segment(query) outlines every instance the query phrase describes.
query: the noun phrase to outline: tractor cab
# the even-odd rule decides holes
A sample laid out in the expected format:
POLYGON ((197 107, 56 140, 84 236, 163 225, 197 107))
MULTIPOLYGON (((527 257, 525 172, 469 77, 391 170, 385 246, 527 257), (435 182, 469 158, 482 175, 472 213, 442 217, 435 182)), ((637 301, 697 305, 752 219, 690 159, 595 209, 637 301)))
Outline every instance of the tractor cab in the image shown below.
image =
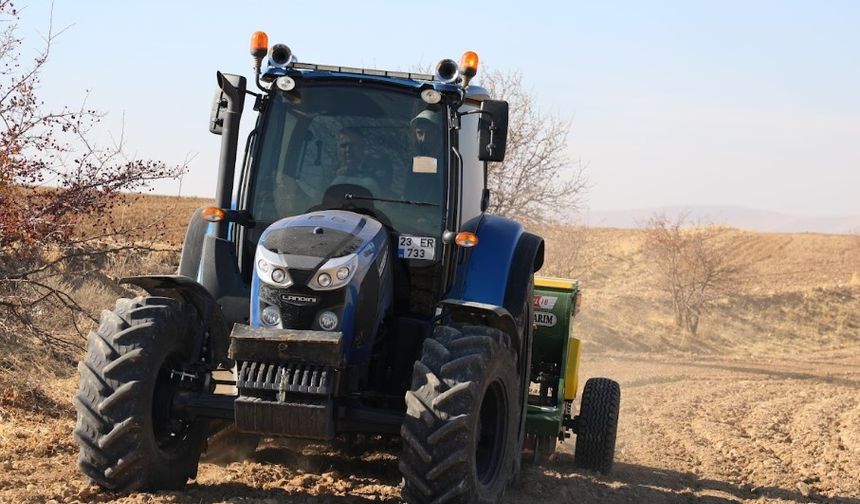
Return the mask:
MULTIPOLYGON (((229 320, 266 325, 256 314, 263 309, 254 304, 256 260, 264 233, 302 236, 300 230, 278 231, 269 228, 282 219, 305 215, 325 221, 325 211, 350 212, 380 223, 385 236, 387 259, 394 271, 391 314, 429 322, 435 315, 438 304, 456 288, 457 264, 461 249, 456 242, 459 231, 475 231, 487 205, 486 162, 503 160, 507 126, 507 103, 490 100, 486 90, 468 83, 477 72, 478 56, 469 50, 459 65, 451 60, 440 61, 435 75, 300 63, 284 44, 276 44, 267 52, 261 49, 269 41, 256 33, 252 42, 258 92, 249 91, 243 77, 219 73, 219 88, 214 98, 209 130, 224 137, 218 193, 219 208, 231 207, 221 223, 216 216, 217 236, 234 244, 238 276, 227 285, 220 278, 214 288, 224 293, 229 320), (232 187, 235 153, 223 147, 237 145, 238 124, 228 124, 238 119, 246 96, 253 96, 257 117, 255 127, 247 140, 237 187, 232 187), (250 306, 243 306, 244 294, 236 294, 245 285, 250 306)), ((293 265, 284 270, 297 278, 315 274, 306 267, 323 265, 304 262, 305 269, 293 265)), ((320 241, 322 228, 302 219, 310 240, 320 241)), ((467 234, 460 240, 470 244, 467 234)))
MULTIPOLYGON (((449 147, 448 104, 425 102, 415 84, 387 83, 310 70, 293 72, 293 76, 280 77, 295 83, 288 92, 273 85, 273 92, 261 101, 261 113, 242 187, 240 202, 257 223, 253 228, 238 230, 236 238, 242 249, 242 268, 246 281, 253 275, 252 263, 263 232, 280 219, 308 214, 316 216, 318 223, 329 222, 324 216, 336 211, 357 214, 380 224, 385 236, 384 245, 390 256, 384 260, 398 269, 395 305, 399 313, 430 317, 444 285, 430 280, 442 277, 442 264, 450 261, 451 248, 446 249, 442 241, 444 231, 453 225, 454 207, 448 205, 447 182, 450 178, 448 152, 449 147), (423 300, 411 292, 433 293, 423 300)), ((312 219, 303 223, 311 234, 314 228, 312 219)), ((325 240, 325 236, 309 234, 310 240, 325 240)))

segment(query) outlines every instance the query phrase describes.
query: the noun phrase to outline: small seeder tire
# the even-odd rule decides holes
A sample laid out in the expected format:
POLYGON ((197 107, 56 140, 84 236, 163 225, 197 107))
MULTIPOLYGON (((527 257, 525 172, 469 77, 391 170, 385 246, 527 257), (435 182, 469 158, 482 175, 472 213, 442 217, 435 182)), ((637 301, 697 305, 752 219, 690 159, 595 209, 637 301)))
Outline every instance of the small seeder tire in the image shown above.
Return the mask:
POLYGON ((516 370, 516 354, 506 333, 493 328, 469 325, 437 326, 432 338, 425 340, 421 359, 415 362, 411 389, 405 395, 407 410, 401 430, 403 448, 399 466, 405 482, 403 496, 407 502, 424 504, 434 502, 459 503, 496 503, 500 501, 516 470, 516 461, 521 455, 521 443, 518 436, 522 403, 520 382, 516 370))
POLYGON ((579 467, 606 474, 611 471, 613 464, 620 404, 620 387, 618 383, 610 379, 604 378, 591 378, 586 383, 583 391, 580 412, 577 427, 574 463, 579 467))
POLYGON ((532 459, 532 463, 539 465, 545 465, 549 462, 551 457, 555 453, 558 440, 557 436, 545 435, 527 435, 527 446, 531 449, 533 454, 532 459))
POLYGON ((207 427, 204 421, 189 422, 169 417, 169 401, 173 390, 169 375, 174 366, 178 367, 189 358, 194 342, 194 325, 197 318, 194 309, 171 298, 157 297, 140 297, 133 299, 119 299, 113 311, 103 310, 99 328, 89 334, 86 358, 79 363, 80 383, 74 402, 77 412, 77 423, 73 434, 79 447, 79 468, 90 480, 105 488, 117 491, 176 489, 183 487, 189 478, 195 478, 207 427))

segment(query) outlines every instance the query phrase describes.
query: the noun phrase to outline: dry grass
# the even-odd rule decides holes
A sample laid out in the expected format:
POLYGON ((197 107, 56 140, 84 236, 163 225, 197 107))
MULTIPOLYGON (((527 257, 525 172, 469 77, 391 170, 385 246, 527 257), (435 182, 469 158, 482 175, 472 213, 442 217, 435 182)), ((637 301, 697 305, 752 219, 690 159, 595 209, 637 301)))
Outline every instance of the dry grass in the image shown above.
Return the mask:
POLYGON ((580 277, 584 291, 583 311, 576 328, 582 338, 590 343, 589 351, 666 351, 790 353, 802 347, 841 348, 860 344, 860 244, 857 237, 841 235, 759 233, 733 231, 744 237, 744 247, 734 252, 752 262, 750 278, 738 287, 734 295, 722 299, 716 311, 702 321, 702 334, 694 341, 687 341, 675 327, 668 299, 660 290, 644 251, 644 233, 637 230, 593 228, 550 228, 539 230, 547 239, 547 262, 541 274, 580 277))
MULTIPOLYGON (((193 213, 197 208, 214 204, 213 200, 203 198, 181 197, 139 194, 123 194, 119 202, 112 210, 110 216, 113 226, 123 229, 146 228, 139 238, 144 240, 157 242, 163 245, 176 247, 180 246, 184 237, 186 228, 193 213)), ((101 233, 104 229, 96 229, 93 223, 84 222, 81 229, 90 236, 101 233)))
MULTIPOLYGON (((745 236, 744 249, 735 251, 741 256, 760 259, 753 266, 752 280, 739 287, 735 295, 722 299, 716 311, 702 321, 701 336, 689 342, 674 326, 668 299, 660 292, 643 249, 644 237, 642 231, 568 226, 545 226, 532 229, 546 238, 547 259, 541 274, 579 278, 584 290, 583 310, 574 328, 592 353, 620 351, 736 353, 787 353, 803 345, 835 349, 860 344, 860 240, 854 236, 806 234, 771 234, 736 231, 745 236)), ((118 277, 150 273, 169 273, 176 270, 185 227, 194 209, 213 203, 207 199, 136 195, 114 210, 114 220, 128 226, 148 224, 154 216, 162 219, 163 233, 152 237, 166 251, 114 256, 88 272, 70 271, 62 278, 56 278, 57 285, 75 294, 94 317, 103 309, 112 307, 116 298, 136 294, 115 282, 118 277)), ((20 368, 15 362, 32 363, 44 372, 57 371, 62 377, 75 373, 71 361, 58 365, 49 358, 37 359, 44 351, 37 346, 0 349, 7 357, 4 367, 20 368)), ((55 314, 44 314, 58 334, 70 335, 70 321, 55 314)), ((82 327, 91 328, 94 324, 83 316, 77 320, 82 327)))

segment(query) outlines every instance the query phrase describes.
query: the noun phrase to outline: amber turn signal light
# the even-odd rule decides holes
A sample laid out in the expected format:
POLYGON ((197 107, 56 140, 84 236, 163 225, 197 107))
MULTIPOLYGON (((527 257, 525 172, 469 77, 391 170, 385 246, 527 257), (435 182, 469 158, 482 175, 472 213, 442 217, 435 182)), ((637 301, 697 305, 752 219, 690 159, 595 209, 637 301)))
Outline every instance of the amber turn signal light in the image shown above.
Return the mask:
POLYGON ((473 247, 477 245, 479 241, 477 236, 475 233, 467 231, 458 232, 455 238, 455 243, 459 246, 468 248, 473 247))
POLYGON ((205 207, 201 213, 201 217, 205 220, 209 222, 221 222, 225 220, 226 215, 224 210, 220 208, 216 207, 205 207))

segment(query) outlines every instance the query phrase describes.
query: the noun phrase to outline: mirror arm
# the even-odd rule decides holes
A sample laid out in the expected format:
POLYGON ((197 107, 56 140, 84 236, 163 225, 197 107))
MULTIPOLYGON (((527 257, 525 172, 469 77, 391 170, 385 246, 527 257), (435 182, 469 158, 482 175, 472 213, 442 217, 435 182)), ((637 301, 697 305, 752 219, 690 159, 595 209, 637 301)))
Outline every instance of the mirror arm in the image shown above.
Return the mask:
POLYGON ((471 110, 464 112, 458 112, 458 117, 475 114, 483 114, 487 115, 492 119, 494 119, 493 115, 491 112, 479 109, 474 109, 476 110, 471 110))
POLYGON ((251 228, 255 227, 256 223, 249 211, 245 210, 224 210, 225 218, 224 220, 228 222, 232 222, 236 224, 247 228, 251 228))
POLYGON ((260 90, 264 92, 269 92, 270 90, 268 88, 264 87, 260 79, 261 75, 261 73, 259 65, 255 67, 255 81, 257 86, 260 90))

